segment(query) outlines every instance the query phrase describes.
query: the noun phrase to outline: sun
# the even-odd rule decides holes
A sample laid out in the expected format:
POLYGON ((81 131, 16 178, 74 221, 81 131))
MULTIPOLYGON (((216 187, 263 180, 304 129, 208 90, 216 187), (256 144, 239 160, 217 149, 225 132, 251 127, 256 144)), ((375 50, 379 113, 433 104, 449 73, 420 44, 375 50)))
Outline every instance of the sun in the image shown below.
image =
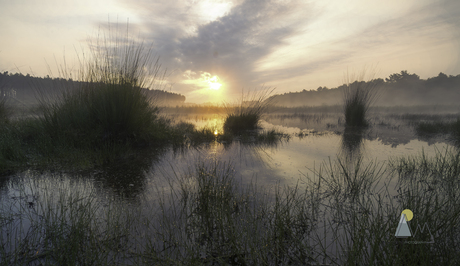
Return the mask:
POLYGON ((208 80, 209 88, 213 90, 219 90, 222 85, 223 84, 219 83, 219 78, 216 76, 214 76, 208 80))
POLYGON ((402 214, 405 214, 406 216, 407 221, 410 221, 413 217, 413 212, 411 211, 412 210, 406 209, 402 211, 402 214))

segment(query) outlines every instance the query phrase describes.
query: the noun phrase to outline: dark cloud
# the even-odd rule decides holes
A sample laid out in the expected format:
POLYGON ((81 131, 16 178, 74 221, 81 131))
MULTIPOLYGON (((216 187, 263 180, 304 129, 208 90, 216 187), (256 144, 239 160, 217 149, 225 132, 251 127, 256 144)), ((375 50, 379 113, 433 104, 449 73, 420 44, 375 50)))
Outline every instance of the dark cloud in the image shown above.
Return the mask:
MULTIPOLYGON (((218 75, 229 84, 239 88, 257 85, 263 81, 254 71, 254 64, 260 59, 269 54, 278 47, 283 45, 284 39, 294 34, 301 20, 304 24, 308 13, 306 9, 304 17, 294 17, 298 11, 298 3, 290 1, 247 0, 233 7, 227 14, 212 22, 196 25, 197 14, 192 12, 191 2, 185 2, 179 9, 173 2, 167 6, 159 5, 163 14, 147 20, 145 27, 149 29, 148 35, 162 59, 163 64, 172 70, 178 70, 179 73, 187 70, 208 72, 214 75, 218 75), (191 31, 194 26, 195 30, 191 31)), ((158 5, 140 3, 145 8, 154 8, 158 5)))

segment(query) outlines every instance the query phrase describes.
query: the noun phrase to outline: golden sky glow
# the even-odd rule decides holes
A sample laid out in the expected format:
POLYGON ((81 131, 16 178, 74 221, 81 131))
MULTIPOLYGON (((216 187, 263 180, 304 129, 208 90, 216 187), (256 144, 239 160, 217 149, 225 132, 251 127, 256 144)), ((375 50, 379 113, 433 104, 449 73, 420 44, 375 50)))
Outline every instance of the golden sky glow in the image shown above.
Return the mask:
POLYGON ((223 84, 219 83, 219 78, 216 76, 214 76, 208 80, 209 85, 210 89, 215 90, 219 90, 223 84))
POLYGON ((404 70, 417 74, 422 78, 436 76, 441 72, 450 75, 460 75, 460 0, 395 0, 379 1, 357 0, 323 0, 313 1, 291 0, 269 0, 265 1, 243 0, 83 0, 79 1, 67 0, 20 1, 0 0, 0 71, 29 73, 40 76, 57 73, 57 66, 62 65, 64 56, 69 67, 78 68, 76 52, 87 47, 88 38, 107 28, 110 21, 112 29, 118 24, 124 31, 128 19, 130 35, 153 47, 153 52, 160 57, 160 63, 168 72, 163 83, 172 85, 171 90, 185 95, 188 102, 200 103, 224 99, 231 100, 237 97, 242 89, 258 88, 263 85, 277 88, 275 93, 316 89, 320 86, 334 87, 341 84, 344 71, 351 69, 361 70, 368 65, 376 67, 376 78, 384 78, 404 70))

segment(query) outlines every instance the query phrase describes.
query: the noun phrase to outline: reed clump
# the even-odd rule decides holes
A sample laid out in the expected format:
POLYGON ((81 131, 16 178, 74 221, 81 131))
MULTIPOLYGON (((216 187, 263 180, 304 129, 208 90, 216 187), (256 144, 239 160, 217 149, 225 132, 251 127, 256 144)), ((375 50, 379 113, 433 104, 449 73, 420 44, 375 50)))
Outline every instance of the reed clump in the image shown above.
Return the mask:
POLYGON ((355 80, 352 84, 348 80, 345 87, 343 90, 343 94, 345 122, 345 126, 358 126, 362 127, 368 125, 367 116, 370 107, 376 99, 377 95, 377 88, 375 84, 372 80, 368 82, 355 80))
MULTIPOLYGON (((169 127, 166 122, 159 117, 157 107, 152 104, 152 99, 147 94, 147 88, 157 76, 160 66, 157 59, 153 57, 151 51, 145 48, 143 44, 134 42, 124 43, 119 36, 110 36, 105 39, 98 40, 92 51, 90 58, 81 58, 79 71, 80 85, 75 88, 66 88, 58 101, 51 102, 42 102, 44 113, 42 120, 45 131, 54 139, 63 140, 79 147, 83 146, 100 148, 117 144, 136 143, 156 143, 165 141, 169 127)), ((60 73, 65 75, 65 69, 60 73)))
POLYGON ((231 106, 227 104, 226 108, 227 110, 227 115, 224 122, 223 128, 224 130, 233 134, 238 134, 245 131, 250 130, 254 130, 258 128, 258 124, 263 114, 267 111, 271 104, 271 100, 269 98, 270 94, 275 90, 273 89, 267 88, 255 92, 242 95, 240 102, 237 106, 231 106))

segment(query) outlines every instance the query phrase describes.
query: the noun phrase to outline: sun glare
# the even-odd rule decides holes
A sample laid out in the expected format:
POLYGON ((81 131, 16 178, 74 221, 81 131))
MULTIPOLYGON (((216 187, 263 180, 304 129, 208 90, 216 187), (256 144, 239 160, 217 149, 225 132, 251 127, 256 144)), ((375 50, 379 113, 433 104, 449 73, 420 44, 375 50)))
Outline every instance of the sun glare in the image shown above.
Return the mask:
POLYGON ((208 80, 209 85, 210 89, 215 90, 219 90, 222 85, 222 84, 218 82, 219 80, 220 79, 216 76, 214 76, 208 80))

